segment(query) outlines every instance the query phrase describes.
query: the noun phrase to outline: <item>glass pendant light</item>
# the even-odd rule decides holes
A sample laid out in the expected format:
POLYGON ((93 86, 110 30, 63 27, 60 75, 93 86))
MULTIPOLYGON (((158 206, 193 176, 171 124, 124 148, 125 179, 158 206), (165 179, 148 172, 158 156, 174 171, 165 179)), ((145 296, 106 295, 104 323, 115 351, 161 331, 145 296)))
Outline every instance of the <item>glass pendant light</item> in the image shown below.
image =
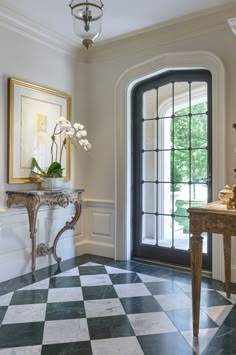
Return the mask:
POLYGON ((92 46, 93 43, 100 34, 102 29, 102 25, 103 7, 104 6, 101 0, 88 0, 84 1, 78 0, 72 0, 70 4, 71 11, 73 18, 73 23, 75 32, 78 36, 83 44, 87 49, 92 46))

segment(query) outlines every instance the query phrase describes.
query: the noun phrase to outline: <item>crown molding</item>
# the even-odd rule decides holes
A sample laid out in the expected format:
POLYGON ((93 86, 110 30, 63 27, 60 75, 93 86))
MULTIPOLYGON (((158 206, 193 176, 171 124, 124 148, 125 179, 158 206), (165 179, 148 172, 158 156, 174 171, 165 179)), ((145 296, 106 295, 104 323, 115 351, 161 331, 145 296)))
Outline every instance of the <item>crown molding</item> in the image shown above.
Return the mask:
POLYGON ((230 9, 236 5, 236 4, 235 0, 232 0, 230 3, 216 6, 185 15, 172 19, 164 21, 155 25, 150 26, 140 29, 121 35, 112 38, 97 42, 96 47, 112 44, 119 41, 142 34, 164 28, 165 27, 177 24, 197 18, 205 15, 217 13, 225 10, 230 9))
POLYGON ((116 38, 111 41, 107 40, 102 42, 96 43, 92 51, 88 52, 88 63, 113 60, 119 56, 129 55, 131 53, 137 53, 141 51, 159 46, 164 46, 180 40, 187 39, 213 32, 224 30, 229 28, 228 21, 230 17, 236 16, 236 2, 232 0, 229 4, 215 7, 210 9, 200 11, 196 13, 187 15, 173 20, 166 21, 159 25, 147 28, 145 30, 133 32, 116 38), (139 45, 142 40, 142 46, 139 45), (182 24, 184 27, 180 28, 182 24))
MULTIPOLYGON (((82 50, 80 43, 58 33, 40 24, 5 6, 0 4, 0 26, 7 28, 48 47, 68 55, 77 56, 84 62, 102 61, 109 58, 111 59, 118 55, 117 53, 109 54, 107 52, 123 43, 134 40, 138 37, 147 35, 151 33, 164 30, 169 27, 185 22, 195 20, 202 16, 212 15, 235 8, 235 0, 232 0, 229 4, 215 7, 210 9, 203 10, 196 13, 183 16, 176 19, 166 21, 160 24, 152 26, 113 38, 104 41, 98 42, 94 45, 93 51, 86 53, 82 50), (101 54, 102 51, 105 54, 101 54)), ((155 41, 151 41, 153 46, 167 44, 171 42, 171 40, 164 42, 157 39, 155 41)), ((181 38, 191 37, 197 34, 190 31, 186 31, 186 35, 181 38)), ((208 29, 202 30, 201 33, 209 32, 210 27, 211 27, 211 30, 218 30, 220 26, 214 28, 209 25, 208 29)), ((124 54, 135 51, 134 48, 129 48, 131 49, 118 54, 124 54)), ((147 41, 145 48, 150 48, 150 41, 147 41)))
POLYGON ((108 62, 118 58, 119 57, 137 53, 154 48, 158 47, 159 48, 163 46, 167 46, 173 43, 187 39, 189 39, 207 34, 208 33, 215 32, 227 29, 228 25, 218 25, 220 26, 209 27, 197 32, 193 31, 187 31, 183 33, 176 33, 168 38, 163 40, 158 38, 158 32, 155 39, 151 38, 142 43, 142 47, 133 45, 131 45, 128 49, 124 42, 124 48, 121 47, 122 43, 120 43, 115 49, 115 44, 111 43, 100 51, 95 51, 92 53, 90 52, 87 59, 88 64, 96 63, 105 61, 108 62))
POLYGON ((77 56, 80 52, 79 47, 81 46, 76 42, 51 30, 28 18, 6 7, 7 6, 0 5, 0 26, 4 27, 44 45, 68 55, 77 56))

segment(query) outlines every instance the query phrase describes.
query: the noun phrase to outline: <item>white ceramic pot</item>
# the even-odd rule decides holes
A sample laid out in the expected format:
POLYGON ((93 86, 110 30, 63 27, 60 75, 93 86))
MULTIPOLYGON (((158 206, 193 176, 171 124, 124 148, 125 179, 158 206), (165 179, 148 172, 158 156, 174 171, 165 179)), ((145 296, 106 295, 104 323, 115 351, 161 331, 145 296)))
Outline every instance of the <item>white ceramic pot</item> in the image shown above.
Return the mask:
POLYGON ((64 183, 64 178, 62 178, 44 177, 41 183, 41 188, 44 190, 58 190, 62 188, 64 183))

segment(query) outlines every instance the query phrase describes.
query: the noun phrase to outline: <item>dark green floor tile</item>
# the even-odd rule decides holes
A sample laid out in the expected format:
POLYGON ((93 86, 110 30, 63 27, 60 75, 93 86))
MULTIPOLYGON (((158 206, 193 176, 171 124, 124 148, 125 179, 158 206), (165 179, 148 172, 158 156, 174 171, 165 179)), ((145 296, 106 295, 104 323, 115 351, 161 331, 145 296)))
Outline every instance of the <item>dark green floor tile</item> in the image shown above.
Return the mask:
POLYGON ((233 304, 216 291, 213 290, 213 291, 202 290, 201 293, 201 306, 207 307, 220 306, 228 305, 232 305, 233 304))
POLYGON ((85 312, 84 303, 83 301, 75 301, 73 302, 69 302, 51 303, 47 304, 46 315, 46 320, 59 320, 68 319, 85 318, 86 316, 85 312))
POLYGON ((3 320, 8 307, 6 306, 1 306, 0 309, 0 324, 1 324, 3 320))
POLYGON ((195 353, 182 336, 177 332, 173 333, 169 333, 153 335, 139 336, 137 337, 140 344, 145 355, 194 355, 195 353))
POLYGON ((47 345, 43 345, 41 355, 92 355, 91 345, 89 341, 85 341, 83 342, 65 343, 59 344, 47 345))
POLYGON ((127 284, 136 283, 141 283, 142 281, 136 273, 120 273, 118 274, 111 274, 109 275, 113 284, 124 284, 129 283, 127 284))
POLYGON ((151 293, 153 295, 160 295, 173 293, 182 292, 182 291, 174 282, 170 281, 159 281, 161 282, 157 282, 145 283, 145 285, 151 293))
POLYGON ((229 328, 236 330, 236 304, 235 304, 232 309, 231 311, 224 321, 223 324, 224 325, 229 328))
POLYGON ((133 336, 135 335, 127 317, 127 316, 123 315, 122 316, 100 317, 87 319, 88 323, 88 326, 91 340, 109 338, 124 337, 129 336, 133 336))
MULTIPOLYGON (((192 328, 192 309, 183 309, 179 310, 167 311, 166 313, 171 320, 179 331, 191 330, 192 328)), ((214 328, 218 328, 218 326, 205 312, 201 311, 200 312, 200 316, 199 329, 214 328)))
POLYGON ((202 354, 203 355, 235 355, 236 353, 236 330, 235 328, 233 329, 224 325, 222 325, 219 329, 202 354))
POLYGON ((96 286, 84 287, 82 288, 83 296, 84 300, 106 299, 112 298, 116 298, 118 297, 114 288, 112 285, 106 285, 102 286, 96 286))
POLYGON ((0 348, 11 348, 15 347, 24 346, 41 345, 43 336, 44 322, 34 322, 30 323, 12 324, 4 325, 0 326, 0 348))
POLYGON ((85 275, 102 274, 107 274, 107 272, 104 266, 103 265, 99 266, 101 265, 97 266, 85 266, 79 267, 79 274, 81 275, 85 275))
POLYGON ((124 298, 120 299, 121 302, 126 314, 130 314, 143 313, 154 312, 163 311, 162 307, 159 304, 152 296, 144 296, 142 297, 136 297, 124 298))
POLYGON ((10 305, 30 304, 45 303, 47 302, 48 290, 43 289, 41 290, 29 290, 15 291, 11 300, 10 305))
POLYGON ((60 288, 75 287, 79 287, 81 286, 80 281, 80 277, 78 276, 65 276, 61 277, 54 277, 50 279, 49 289, 50 288, 60 288))

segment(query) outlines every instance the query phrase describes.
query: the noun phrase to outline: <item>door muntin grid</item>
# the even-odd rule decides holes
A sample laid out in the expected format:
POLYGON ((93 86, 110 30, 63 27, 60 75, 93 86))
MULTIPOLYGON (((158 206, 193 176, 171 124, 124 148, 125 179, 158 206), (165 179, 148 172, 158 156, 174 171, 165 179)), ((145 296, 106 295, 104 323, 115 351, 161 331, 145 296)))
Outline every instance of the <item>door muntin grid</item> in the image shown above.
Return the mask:
MULTIPOLYGON (((188 215, 186 209, 191 206, 200 206, 206 203, 211 197, 211 84, 211 77, 208 71, 194 70, 196 71, 173 71, 140 86, 135 93, 136 103, 133 113, 133 126, 135 126, 133 137, 134 163, 133 169, 134 181, 134 193, 140 192, 139 198, 132 199, 136 205, 134 213, 134 220, 141 220, 138 228, 134 226, 134 230, 139 239, 140 244, 188 251, 190 237, 188 215)), ((203 252, 209 254, 210 239, 205 237, 203 252)))

